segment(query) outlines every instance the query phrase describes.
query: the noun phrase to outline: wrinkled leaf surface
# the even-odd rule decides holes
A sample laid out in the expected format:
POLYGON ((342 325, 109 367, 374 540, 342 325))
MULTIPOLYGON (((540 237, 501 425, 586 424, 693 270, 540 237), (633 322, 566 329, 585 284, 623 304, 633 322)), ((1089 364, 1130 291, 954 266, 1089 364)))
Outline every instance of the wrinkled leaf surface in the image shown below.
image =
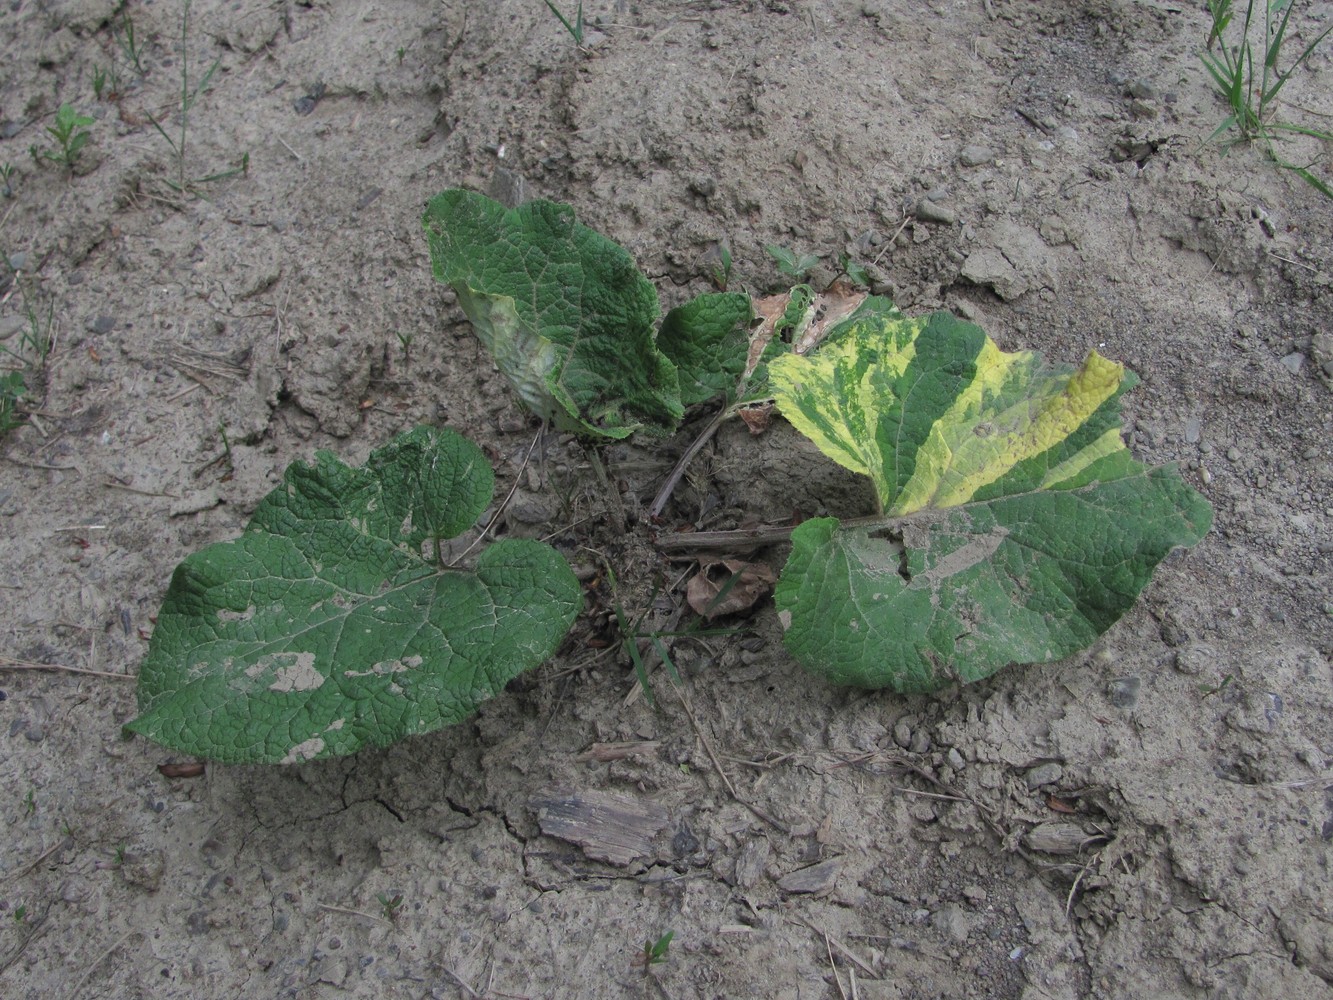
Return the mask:
POLYGON ((681 401, 686 408, 732 393, 745 369, 749 340, 748 324, 752 314, 749 296, 737 293, 709 293, 697 297, 669 311, 663 321, 657 339, 658 348, 675 364, 678 371, 681 401))
POLYGON ((493 496, 493 474, 479 447, 450 431, 419 427, 375 451, 363 468, 351 468, 325 451, 313 463, 289 466, 283 484, 261 501, 242 536, 213 545, 187 557, 174 572, 139 678, 139 716, 126 727, 176 750, 229 763, 287 763, 351 753, 365 745, 381 745, 461 721, 521 672, 539 664, 556 650, 581 606, 581 589, 564 559, 546 544, 504 539, 484 549, 472 570, 442 569, 434 557, 435 541, 452 537, 474 524, 493 496))
POLYGON ((576 221, 571 207, 537 199, 512 210, 482 195, 454 188, 431 199, 424 217, 435 277, 453 288, 464 312, 523 401, 538 415, 581 433, 620 439, 638 430, 670 434, 683 414, 676 368, 654 343, 659 304, 656 292, 625 249, 576 221))
POLYGON ((1009 663, 1054 661, 1087 646, 1128 610, 1160 561, 1175 547, 1195 544, 1211 526, 1211 507, 1169 467, 1147 469, 1132 458, 1120 437, 1119 399, 1135 380, 1120 366, 1092 352, 1081 367, 1047 365, 1036 352, 1003 353, 979 328, 944 312, 917 319, 879 315, 857 320, 810 356, 786 355, 771 362, 770 374, 780 411, 831 459, 871 478, 885 517, 870 525, 844 526, 831 517, 807 521, 793 533, 793 550, 774 594, 791 651, 809 668, 839 683, 921 692, 988 676, 1009 663))

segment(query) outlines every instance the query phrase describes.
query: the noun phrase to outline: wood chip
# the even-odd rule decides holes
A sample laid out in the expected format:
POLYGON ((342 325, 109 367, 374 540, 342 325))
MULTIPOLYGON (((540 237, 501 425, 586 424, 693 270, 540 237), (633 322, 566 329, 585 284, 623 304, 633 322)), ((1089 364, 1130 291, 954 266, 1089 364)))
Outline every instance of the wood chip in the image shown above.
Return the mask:
POLYGON ((835 858, 792 872, 778 881, 779 888, 786 892, 797 893, 820 894, 829 892, 834 888, 842 867, 841 858, 835 858))
POLYGON ((1075 823, 1055 821, 1040 824, 1034 827, 1024 835, 1024 843, 1029 849, 1049 854, 1076 854, 1086 847, 1101 843, 1108 839, 1104 835, 1090 834, 1081 826, 1075 823))
POLYGON ((595 743, 574 758, 578 762, 608 762, 641 755, 653 755, 661 745, 659 741, 629 741, 625 742, 595 743))
POLYGON ((755 837, 745 841, 735 865, 735 880, 738 887, 748 889, 753 887, 758 881, 768 862, 770 851, 769 841, 763 837, 755 837))
POLYGON ((627 867, 637 859, 655 853, 653 838, 667 825, 669 818, 666 809, 655 802, 620 794, 588 790, 578 791, 565 788, 553 788, 529 800, 529 806, 535 810, 543 833, 578 845, 589 858, 606 862, 619 867, 627 867))

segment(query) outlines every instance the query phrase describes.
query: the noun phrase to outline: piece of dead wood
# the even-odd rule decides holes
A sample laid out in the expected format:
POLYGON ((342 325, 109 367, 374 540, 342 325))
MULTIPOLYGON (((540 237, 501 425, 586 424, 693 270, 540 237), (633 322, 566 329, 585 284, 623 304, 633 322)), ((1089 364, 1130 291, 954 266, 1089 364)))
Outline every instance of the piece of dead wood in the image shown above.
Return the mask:
POLYGON ((840 858, 833 858, 792 872, 778 880, 778 887, 786 892, 804 894, 824 894, 833 889, 841 872, 842 862, 840 858))
POLYGON ((137 680, 137 675, 95 670, 58 664, 39 663, 14 659, 0 655, 0 670, 7 669, 62 672, 108 678, 118 680, 137 680))
POLYGON ((624 742, 596 743, 574 758, 576 762, 608 762, 636 756, 654 754, 661 745, 659 741, 628 741, 624 742))
POLYGON ((1055 855, 1076 854, 1091 846, 1105 844, 1110 838, 1103 834, 1091 834, 1077 823, 1062 821, 1053 821, 1039 824, 1026 832, 1022 838, 1025 846, 1032 850, 1055 855))
POLYGON ((589 858, 626 868, 637 859, 655 853, 653 840, 669 821, 667 810, 656 802, 615 793, 556 787, 531 798, 528 805, 537 812, 538 821, 543 833, 578 845, 589 858))
POLYGON ((738 888, 749 889, 757 884, 768 863, 770 852, 770 842, 764 837, 752 837, 745 842, 735 863, 734 876, 738 888))

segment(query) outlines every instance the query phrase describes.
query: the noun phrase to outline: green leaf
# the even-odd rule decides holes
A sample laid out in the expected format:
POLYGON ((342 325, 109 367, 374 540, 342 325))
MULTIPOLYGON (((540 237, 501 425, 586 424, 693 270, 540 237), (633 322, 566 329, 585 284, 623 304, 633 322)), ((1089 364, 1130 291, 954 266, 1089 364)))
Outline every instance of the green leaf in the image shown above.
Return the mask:
POLYGON ((658 334, 657 346, 677 367, 682 405, 689 407, 732 392, 745 368, 749 343, 749 324, 752 314, 749 296, 738 293, 703 294, 667 313, 658 334))
POLYGON ((1085 648, 1127 611, 1171 549, 1196 543, 1211 525, 1211 507, 1169 467, 1147 469, 1132 458, 1120 437, 1119 398, 1136 380, 1119 365, 1092 353, 1080 368, 1045 364, 1036 352, 1003 353, 981 330, 946 313, 911 319, 881 314, 859 319, 811 356, 785 355, 769 367, 780 411, 830 458, 872 479, 884 516, 870 524, 842 525, 832 517, 807 521, 793 533, 793 550, 774 594, 790 649, 804 665, 838 683, 919 693, 983 678, 1010 663, 1048 662, 1085 648))
POLYGON ((229 763, 287 763, 352 753, 366 745, 379 746, 461 721, 514 677, 553 654, 581 607, 580 586, 562 557, 547 545, 525 540, 501 540, 484 549, 472 571, 440 567, 433 547, 473 524, 493 497, 493 474, 479 447, 450 431, 418 427, 377 450, 363 468, 350 468, 328 452, 318 452, 314 465, 292 464, 280 486, 261 501, 242 536, 190 555, 174 572, 139 678, 139 716, 126 727, 176 750, 229 763))
POLYGON ((775 261, 778 265, 779 271, 794 279, 799 280, 808 272, 820 263, 820 258, 816 255, 805 254, 798 257, 793 251, 788 248, 774 244, 767 244, 764 249, 775 261))
POLYGON ((870 275, 864 265, 854 259, 848 254, 844 252, 840 257, 840 266, 851 282, 855 285, 863 287, 869 287, 871 283, 870 275))
POLYGON ((676 368, 653 342, 659 306, 656 292, 623 248, 575 221, 571 207, 538 200, 510 210, 482 195, 451 189, 430 200, 424 219, 436 278, 452 287, 478 334, 524 402, 542 417, 585 434, 620 439, 638 430, 669 434, 683 414, 676 368))
POLYGON ((12 370, 0 375, 0 437, 22 425, 23 419, 16 409, 17 404, 28 391, 22 371, 12 370))

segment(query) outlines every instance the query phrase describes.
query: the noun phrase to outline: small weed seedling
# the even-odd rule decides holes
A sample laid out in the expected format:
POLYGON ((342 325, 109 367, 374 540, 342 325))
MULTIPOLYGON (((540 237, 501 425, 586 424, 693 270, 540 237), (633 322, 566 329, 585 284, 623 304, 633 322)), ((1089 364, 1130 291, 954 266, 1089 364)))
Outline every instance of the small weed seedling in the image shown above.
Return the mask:
POLYGON ((218 427, 219 434, 221 438, 223 449, 223 455, 222 462, 226 467, 229 474, 234 474, 235 469, 231 446, 225 425, 220 423, 218 427))
POLYGON ((24 800, 24 804, 25 816, 31 817, 35 814, 36 810, 35 793, 35 789, 30 788, 24 800))
POLYGON ((1235 132, 1234 142, 1262 141, 1269 156, 1282 168, 1292 170, 1326 196, 1333 199, 1333 188, 1305 167, 1288 162, 1274 147, 1276 139, 1298 135, 1333 143, 1333 133, 1273 119, 1278 97, 1285 84, 1331 31, 1332 25, 1315 37, 1285 71, 1279 68, 1294 2, 1290 0, 1263 0, 1262 28, 1257 24, 1255 14, 1256 0, 1247 0, 1238 43, 1229 46, 1224 36, 1233 19, 1233 0, 1209 0, 1208 6, 1212 21, 1202 61, 1231 112, 1209 137, 1209 142, 1229 132, 1235 132), (1251 37, 1252 26, 1256 36, 1262 34, 1261 41, 1251 37))
POLYGON ((391 896, 380 892, 376 897, 381 906, 384 917, 391 922, 395 921, 404 903, 404 897, 401 892, 391 896))
POLYGON ((15 283, 19 288, 22 299, 26 328, 20 336, 18 352, 0 344, 0 353, 6 354, 29 367, 39 366, 44 363, 54 346, 54 301, 48 302, 44 317, 39 310, 20 272, 15 272, 15 283))
POLYGON ((410 351, 415 335, 399 331, 396 336, 400 344, 403 356, 405 362, 410 362, 410 351))
POLYGON ((199 185, 247 173, 249 163, 248 152, 243 155, 240 166, 192 179, 186 177, 186 157, 190 113, 200 97, 206 92, 221 61, 220 57, 214 61, 197 81, 191 84, 189 54, 189 19, 191 0, 186 0, 182 8, 180 54, 181 74, 181 88, 177 114, 179 121, 178 135, 173 135, 156 116, 149 115, 149 121, 170 147, 176 168, 176 178, 167 182, 172 189, 182 195, 191 192, 199 185))
POLYGON ((18 371, 7 371, 0 375, 0 438, 23 424, 23 419, 18 410, 18 403, 27 393, 27 385, 22 373, 18 371))
POLYGON ((732 254, 726 244, 719 244, 717 258, 713 263, 711 277, 716 288, 722 292, 726 292, 730 283, 733 264, 732 254))
POLYGON ((6 198, 10 198, 14 197, 14 192, 12 182, 15 172, 15 168, 13 164, 8 161, 0 165, 0 184, 4 185, 0 189, 0 193, 6 198))
POLYGON ((1202 698, 1206 698, 1224 691, 1234 681, 1234 675, 1228 674, 1222 678, 1220 683, 1215 686, 1199 685, 1200 694, 1202 698))
POLYGON ((645 940, 642 952, 635 956, 635 964, 641 966, 645 976, 651 971, 652 966, 665 963, 668 957, 670 944, 674 935, 674 931, 669 930, 655 941, 649 939, 645 940))
POLYGON ((584 27, 583 10, 581 0, 578 5, 575 20, 573 24, 551 0, 544 0, 547 6, 560 22, 573 39, 576 45, 581 47, 584 39, 584 27))
POLYGON ((13 918, 16 924, 22 925, 26 922, 27 916, 27 909, 26 904, 20 904, 13 910, 13 918))
POLYGON ((20 290, 27 327, 20 336, 16 350, 0 343, 0 354, 7 355, 19 363, 23 368, 0 371, 0 438, 23 423, 23 417, 17 405, 30 392, 25 372, 42 367, 54 346, 54 302, 49 302, 44 316, 36 306, 21 272, 14 272, 14 282, 20 290))
MULTIPOLYGON (((657 703, 648 678, 649 664, 639 646, 644 642, 665 666, 674 684, 679 688, 684 683, 668 649, 666 640, 678 638, 704 639, 710 637, 735 635, 735 629, 708 629, 699 627, 698 620, 685 628, 673 627, 680 615, 673 616, 664 628, 649 630, 643 624, 649 612, 645 610, 631 620, 619 600, 616 577, 608 562, 605 566, 608 583, 612 590, 611 607, 622 644, 630 659, 645 697, 651 707, 656 708, 657 703)), ((712 603, 716 604, 723 600, 739 578, 736 574, 725 584, 712 603)), ((646 606, 651 609, 656 603, 661 589, 655 589, 646 606)))
POLYGON ((120 31, 116 33, 116 38, 126 59, 140 77, 146 76, 146 69, 143 64, 144 44, 137 36, 133 22, 127 9, 122 11, 120 31))
POLYGON ((94 118, 78 114, 70 104, 62 104, 56 114, 54 125, 46 128, 56 148, 40 151, 40 158, 59 163, 71 170, 80 152, 91 138, 91 133, 86 127, 94 123, 94 118))
POLYGON ((820 258, 816 255, 809 254, 798 256, 788 248, 773 244, 767 244, 764 249, 776 262, 780 272, 796 281, 802 280, 809 271, 819 264, 820 258))
POLYGON ((838 259, 842 275, 845 275, 854 286, 865 288, 869 288, 871 283, 869 274, 864 266, 852 258, 850 254, 843 252, 838 259))

